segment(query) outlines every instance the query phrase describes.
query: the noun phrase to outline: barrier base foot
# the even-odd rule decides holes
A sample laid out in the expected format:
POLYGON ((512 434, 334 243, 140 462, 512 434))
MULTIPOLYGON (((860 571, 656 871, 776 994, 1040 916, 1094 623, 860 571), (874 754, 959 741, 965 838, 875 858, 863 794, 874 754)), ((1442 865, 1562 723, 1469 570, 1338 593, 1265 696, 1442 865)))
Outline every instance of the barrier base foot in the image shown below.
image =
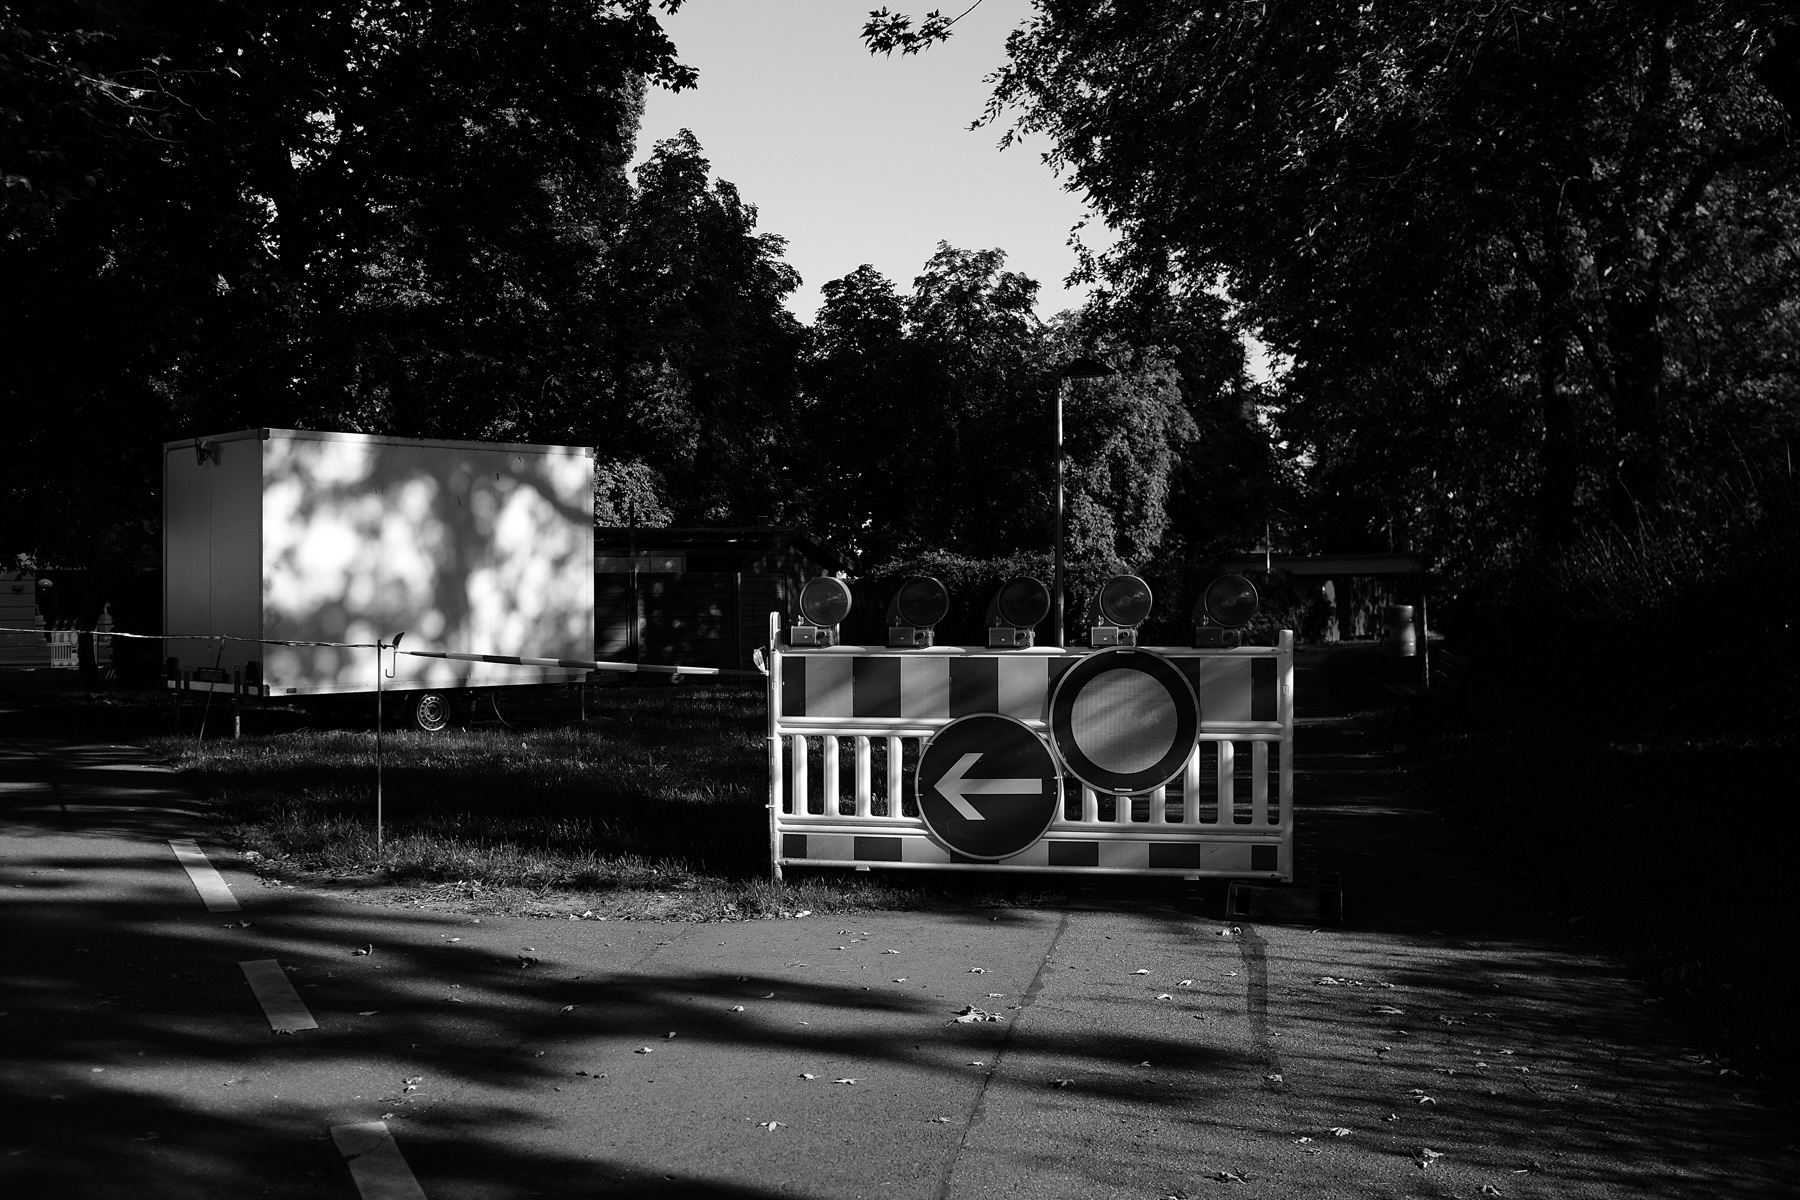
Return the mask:
POLYGON ((1229 887, 1226 900, 1226 918, 1250 918, 1270 920, 1343 924, 1343 888, 1336 876, 1310 883, 1274 884, 1234 880, 1229 887))

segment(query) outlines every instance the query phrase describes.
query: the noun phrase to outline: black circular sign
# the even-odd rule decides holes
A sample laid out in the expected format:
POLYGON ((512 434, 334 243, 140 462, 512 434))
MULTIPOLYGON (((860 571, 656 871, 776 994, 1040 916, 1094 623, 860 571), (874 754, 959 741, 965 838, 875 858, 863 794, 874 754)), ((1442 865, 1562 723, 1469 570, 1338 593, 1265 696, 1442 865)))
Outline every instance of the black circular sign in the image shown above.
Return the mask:
POLYGON ((1067 772, 1096 791, 1112 794, 1138 794, 1163 786, 1179 774, 1196 745, 1200 720, 1199 704, 1192 686, 1176 665, 1164 656, 1140 648, 1116 647, 1090 654, 1065 672, 1057 682, 1050 703, 1050 738, 1067 772))
POLYGON ((947 848, 966 857, 992 861, 1018 854, 1038 841, 1062 809, 1061 772, 1051 751, 1036 732, 1016 719, 994 713, 961 717, 940 728, 925 744, 914 776, 920 815, 935 838, 947 848))

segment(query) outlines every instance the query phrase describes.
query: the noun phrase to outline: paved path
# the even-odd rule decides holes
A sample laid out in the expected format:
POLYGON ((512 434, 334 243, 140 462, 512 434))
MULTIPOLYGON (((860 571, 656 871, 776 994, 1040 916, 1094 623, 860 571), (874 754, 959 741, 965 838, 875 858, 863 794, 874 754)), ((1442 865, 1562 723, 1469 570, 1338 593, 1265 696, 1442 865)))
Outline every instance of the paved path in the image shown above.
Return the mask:
POLYGON ((1527 890, 1484 877, 1461 830, 1395 790, 1380 732, 1313 702, 1301 737, 1303 862, 1345 874, 1351 923, 1343 929, 1221 921, 1216 894, 1185 903, 1104 888, 1070 909, 897 913, 714 925, 493 919, 378 907, 261 883, 214 843, 172 778, 122 748, 0 741, 0 898, 6 902, 1 1084, 13 1110, 0 1135, 0 1194, 9 1197, 508 1197, 580 1195, 987 1197, 1347 1196, 1754 1197, 1793 1194, 1791 1138, 1735 1079, 1693 1059, 1618 967, 1569 945, 1565 920, 1527 890), (317 1027, 279 1035, 280 996, 267 1009, 239 964, 274 961, 317 1027), (242 910, 209 912, 169 842, 192 837, 209 854, 242 910), (972 1006, 1002 1019, 956 1022, 972 1006))

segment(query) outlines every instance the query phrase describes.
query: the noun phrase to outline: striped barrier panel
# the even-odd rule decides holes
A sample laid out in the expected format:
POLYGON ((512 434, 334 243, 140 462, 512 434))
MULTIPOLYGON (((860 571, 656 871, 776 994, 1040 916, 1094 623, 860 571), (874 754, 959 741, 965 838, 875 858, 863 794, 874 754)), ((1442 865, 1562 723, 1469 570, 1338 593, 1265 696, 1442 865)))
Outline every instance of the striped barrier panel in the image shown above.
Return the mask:
MULTIPOLYGON (((1276 646, 1226 649, 1144 648, 1177 668, 1198 702, 1199 718, 1191 749, 1165 786, 1114 795, 1080 782, 1057 753, 1061 803, 1041 836, 1018 852, 986 860, 957 852, 921 815, 918 792, 921 754, 930 740, 951 724, 988 713, 1009 718, 1052 747, 1052 704, 1060 678, 1090 657, 1117 651, 1055 648, 1015 650, 949 647, 898 650, 873 647, 788 648, 781 645, 779 618, 772 618, 768 678, 771 859, 777 879, 785 866, 1103 873, 1292 880, 1293 640, 1285 631, 1276 646)), ((1074 720, 1105 723, 1120 714, 1078 711, 1074 720)))

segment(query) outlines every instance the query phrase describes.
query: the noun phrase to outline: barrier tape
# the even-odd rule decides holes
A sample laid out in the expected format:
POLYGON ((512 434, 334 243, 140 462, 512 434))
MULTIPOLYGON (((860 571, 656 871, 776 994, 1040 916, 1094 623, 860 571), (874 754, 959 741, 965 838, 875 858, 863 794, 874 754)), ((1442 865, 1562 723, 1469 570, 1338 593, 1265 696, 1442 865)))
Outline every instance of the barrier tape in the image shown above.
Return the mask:
MULTIPOLYGON (((433 652, 395 650, 396 654, 442 660, 481 662, 507 665, 542 666, 629 673, 644 672, 657 674, 756 677, 762 673, 754 670, 600 661, 474 654, 447 651, 433 652)), ((156 640, 226 641, 275 646, 341 648, 377 648, 378 643, 356 643, 246 638, 229 635, 147 635, 110 631, 76 630, 96 636, 156 640)), ((46 630, 0 627, 0 633, 22 633, 43 634, 46 630)), ((378 646, 384 650, 394 649, 394 643, 381 642, 378 646)))
MULTIPOLYGON (((144 640, 230 641, 254 644, 303 647, 352 648, 375 648, 377 643, 355 643, 244 638, 231 635, 208 634, 176 635, 167 634, 147 635, 106 630, 83 629, 67 630, 54 630, 35 628, 0 627, 0 633, 27 633, 41 635, 48 632, 66 632, 87 633, 97 637, 109 637, 144 640)), ((384 649, 389 643, 382 643, 384 649)))
POLYGON ((453 652, 402 651, 395 653, 417 657, 461 661, 469 661, 513 665, 547 666, 582 669, 593 671, 642 672, 676 675, 692 674, 696 675, 757 677, 763 673, 754 670, 597 661, 472 654, 453 652))

